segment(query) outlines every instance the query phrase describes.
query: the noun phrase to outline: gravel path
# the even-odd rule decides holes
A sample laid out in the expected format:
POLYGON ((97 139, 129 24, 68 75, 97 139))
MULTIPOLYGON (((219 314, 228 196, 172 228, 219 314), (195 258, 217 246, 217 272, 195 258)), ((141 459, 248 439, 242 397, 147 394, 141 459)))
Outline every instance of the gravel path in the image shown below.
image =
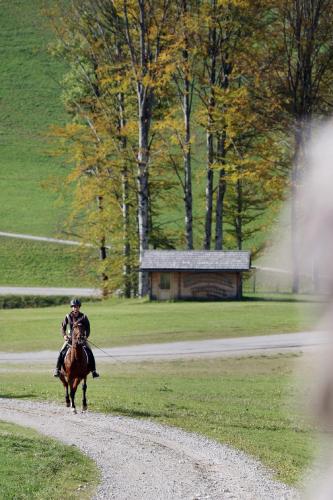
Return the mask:
MULTIPOLYGON (((323 332, 300 332, 281 334, 256 336, 233 338, 175 342, 155 344, 146 344, 100 349, 91 341, 92 346, 97 361, 113 363, 122 362, 137 362, 146 360, 181 359, 187 359, 236 356, 246 356, 256 354, 265 354, 289 352, 304 352, 318 348, 329 341, 323 332)), ((54 363, 59 353, 51 351, 36 351, 34 352, 0 352, 0 364, 36 362, 47 362, 54 363)))
POLYGON ((58 405, 0 398, 0 419, 35 429, 41 433, 55 438, 67 444, 75 445, 94 460, 102 472, 102 480, 94 499, 141 500, 193 500, 214 499, 266 500, 299 499, 299 493, 283 484, 273 481, 270 474, 260 463, 240 452, 197 435, 151 422, 87 412, 73 415, 69 409, 58 405))
POLYGON ((13 295, 54 296, 66 296, 97 297, 101 297, 101 292, 99 289, 83 288, 78 288, 40 287, 32 287, 4 286, 0 286, 0 295, 13 295))

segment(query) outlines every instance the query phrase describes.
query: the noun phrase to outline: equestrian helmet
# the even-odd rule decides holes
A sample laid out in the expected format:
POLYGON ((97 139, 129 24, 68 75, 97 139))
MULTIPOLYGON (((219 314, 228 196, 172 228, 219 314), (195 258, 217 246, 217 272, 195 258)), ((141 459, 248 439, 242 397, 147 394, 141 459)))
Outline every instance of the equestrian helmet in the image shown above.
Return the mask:
POLYGON ((81 307, 81 301, 79 299, 75 298, 71 300, 70 305, 71 307, 76 306, 81 307))

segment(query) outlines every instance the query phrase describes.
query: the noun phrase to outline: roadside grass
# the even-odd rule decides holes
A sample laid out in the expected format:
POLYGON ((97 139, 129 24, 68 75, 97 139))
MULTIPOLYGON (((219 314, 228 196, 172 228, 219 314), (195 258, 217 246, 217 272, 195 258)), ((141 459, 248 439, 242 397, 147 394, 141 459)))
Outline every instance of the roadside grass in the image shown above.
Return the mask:
MULTIPOLYGON (((320 305, 314 302, 273 301, 253 300, 238 302, 150 302, 146 300, 109 299, 105 301, 84 303, 82 309, 89 317, 92 329, 90 339, 100 347, 124 346, 138 344, 235 337, 293 332, 312 329, 315 322, 316 314, 320 305)), ((60 324, 70 307, 63 305, 54 307, 23 309, 0 310, 0 328, 3 333, 0 351, 17 352, 59 349, 62 339, 60 335, 60 324)))
MULTIPOLYGON (((257 458, 274 471, 279 480, 295 485, 312 459, 314 447, 314 437, 313 430, 304 416, 304 409, 299 405, 300 395, 307 391, 304 386, 299 386, 293 375, 295 364, 299 359, 295 354, 241 358, 162 362, 99 364, 101 378, 97 380, 88 379, 88 398, 90 411, 118 414, 138 418, 143 417, 204 435, 237 448, 257 458)), ((14 366, 1 370, 0 396, 5 397, 52 400, 64 404, 64 392, 61 383, 52 377, 51 367, 28 365, 24 367, 14 366)), ((81 406, 81 389, 77 394, 77 405, 81 406)))
POLYGON ((0 496, 4 499, 41 499, 58 500, 64 498, 89 500, 94 492, 99 480, 99 472, 94 462, 73 447, 63 445, 52 439, 43 437, 34 431, 8 423, 0 421, 0 496))

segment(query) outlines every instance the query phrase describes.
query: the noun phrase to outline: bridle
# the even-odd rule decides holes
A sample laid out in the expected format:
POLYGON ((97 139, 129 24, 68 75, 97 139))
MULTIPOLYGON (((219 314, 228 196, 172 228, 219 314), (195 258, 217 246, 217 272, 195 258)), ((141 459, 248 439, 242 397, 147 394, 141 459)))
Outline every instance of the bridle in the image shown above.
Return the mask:
POLYGON ((72 345, 85 345, 87 340, 87 338, 83 330, 82 329, 82 325, 79 323, 74 323, 71 337, 71 341, 72 345), (79 334, 76 333, 79 332, 79 334))

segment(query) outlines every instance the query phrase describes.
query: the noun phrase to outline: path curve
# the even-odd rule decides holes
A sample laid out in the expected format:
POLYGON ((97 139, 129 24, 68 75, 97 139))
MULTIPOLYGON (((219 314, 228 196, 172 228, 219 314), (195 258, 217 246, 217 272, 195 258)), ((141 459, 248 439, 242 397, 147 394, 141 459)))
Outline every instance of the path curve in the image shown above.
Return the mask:
POLYGON ((93 459, 101 470, 102 480, 94 499, 139 500, 199 500, 203 499, 220 500, 235 498, 240 500, 299 499, 299 492, 273 480, 271 474, 259 462, 232 448, 193 434, 151 422, 88 412, 84 414, 73 415, 69 409, 53 404, 0 398, 0 419, 33 428, 41 433, 59 440, 69 445, 74 445, 93 459))

